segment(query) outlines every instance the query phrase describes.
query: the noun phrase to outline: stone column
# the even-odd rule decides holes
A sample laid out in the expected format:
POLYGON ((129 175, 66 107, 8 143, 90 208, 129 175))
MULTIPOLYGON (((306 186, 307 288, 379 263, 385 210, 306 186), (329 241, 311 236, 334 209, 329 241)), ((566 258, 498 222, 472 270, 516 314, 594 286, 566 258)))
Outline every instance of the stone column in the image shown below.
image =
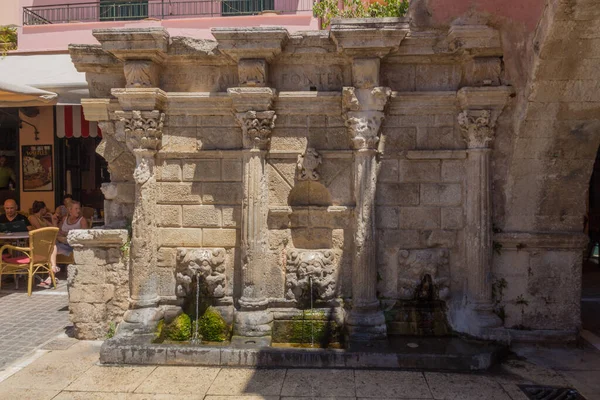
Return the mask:
POLYGON ((275 111, 270 110, 276 92, 269 88, 240 87, 228 89, 233 99, 234 112, 242 130, 244 151, 244 172, 243 176, 244 194, 242 217, 241 246, 242 260, 242 296, 239 301, 239 307, 235 315, 234 333, 239 336, 258 337, 271 335, 272 314, 267 310, 268 300, 265 296, 263 284, 264 278, 259 275, 267 258, 268 244, 267 239, 268 183, 266 173, 266 155, 269 148, 271 134, 276 118, 275 111))
POLYGON ((459 114, 458 121, 463 137, 467 144, 466 177, 467 192, 466 199, 466 259, 468 271, 468 290, 469 300, 472 304, 475 312, 475 318, 470 323, 472 333, 478 333, 483 328, 494 328, 502 325, 500 318, 493 313, 492 298, 491 266, 492 252, 492 218, 490 158, 491 151, 489 147, 494 137, 494 129, 491 110, 465 110, 459 114))
POLYGON ((124 316, 124 325, 118 329, 130 330, 134 329, 139 332, 152 332, 162 313, 158 308, 159 300, 157 282, 157 276, 155 272, 157 251, 157 229, 156 225, 157 213, 156 205, 158 192, 158 187, 155 176, 155 153, 160 149, 164 117, 164 113, 157 110, 151 111, 118 111, 114 113, 124 126, 125 139, 128 147, 136 157, 136 167, 134 172, 135 190, 135 208, 132 221, 132 235, 130 245, 131 272, 130 281, 130 309, 124 316))
MULTIPOLYGON (((382 87, 364 88, 345 87, 343 91, 342 104, 347 127, 354 151, 354 182, 355 214, 352 280, 352 309, 346 320, 350 341, 361 341, 383 339, 387 336, 385 320, 376 295, 377 275, 376 244, 375 211, 375 199, 378 170, 377 152, 379 137, 379 130, 384 117, 383 109, 391 93, 391 89, 382 87)), ((355 70, 354 81, 358 77, 355 70)))

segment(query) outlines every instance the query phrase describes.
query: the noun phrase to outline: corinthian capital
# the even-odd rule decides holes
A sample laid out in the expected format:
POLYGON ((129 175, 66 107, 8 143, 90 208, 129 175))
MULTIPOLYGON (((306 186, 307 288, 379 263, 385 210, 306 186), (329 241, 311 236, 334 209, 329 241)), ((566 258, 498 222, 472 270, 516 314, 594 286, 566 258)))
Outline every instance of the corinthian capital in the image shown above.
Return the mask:
POLYGON ((353 87, 344 87, 342 93, 342 102, 343 114, 350 138, 353 144, 354 149, 358 150, 363 149, 376 149, 379 139, 379 132, 384 116, 384 108, 391 94, 391 89, 384 87, 377 87, 370 89, 356 89, 353 87))
POLYGON ((275 111, 248 111, 244 113, 237 113, 236 118, 242 129, 243 137, 243 143, 245 148, 257 148, 263 150, 269 149, 268 148, 273 127, 274 129, 276 117, 275 111))
POLYGON ((132 112, 119 111, 115 112, 120 122, 123 126, 127 145, 130 150, 148 150, 155 151, 160 149, 162 140, 163 126, 165 114, 157 110, 151 111, 130 111, 132 112))
POLYGON ((494 138, 494 124, 492 120, 491 112, 488 110, 464 110, 458 116, 458 123, 462 132, 463 139, 466 142, 469 149, 488 148, 494 138))

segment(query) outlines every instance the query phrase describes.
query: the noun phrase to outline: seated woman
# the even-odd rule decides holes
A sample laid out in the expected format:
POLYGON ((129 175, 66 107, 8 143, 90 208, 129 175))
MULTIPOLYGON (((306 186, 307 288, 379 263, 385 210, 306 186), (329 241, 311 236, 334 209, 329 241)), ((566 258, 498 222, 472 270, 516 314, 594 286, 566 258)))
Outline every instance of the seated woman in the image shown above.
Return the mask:
POLYGON ((88 224, 86 219, 82 217, 81 204, 77 201, 72 200, 68 208, 68 213, 66 217, 59 226, 60 230, 57 238, 58 244, 57 242, 58 253, 68 256, 72 253, 73 249, 67 242, 67 236, 69 231, 75 229, 89 229, 88 224))
MULTIPOLYGON (((51 219, 49 222, 47 218, 50 215, 43 201, 34 201, 32 208, 32 213, 29 217, 29 221, 35 230, 36 229, 47 227, 57 227, 58 221, 56 215, 51 215, 51 219)), ((55 273, 59 272, 60 268, 56 264, 57 250, 57 246, 55 246, 51 255, 51 261, 52 267, 55 273)), ((50 276, 47 279, 37 286, 48 288, 51 287, 52 282, 50 276)))

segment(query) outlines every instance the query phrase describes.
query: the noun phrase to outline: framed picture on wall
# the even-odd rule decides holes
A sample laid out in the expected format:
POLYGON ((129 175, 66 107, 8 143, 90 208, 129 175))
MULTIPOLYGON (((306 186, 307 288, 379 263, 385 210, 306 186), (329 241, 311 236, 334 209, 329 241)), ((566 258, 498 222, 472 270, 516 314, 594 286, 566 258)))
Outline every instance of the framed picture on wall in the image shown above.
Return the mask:
POLYGON ((53 191, 53 164, 52 145, 25 145, 21 147, 22 149, 22 155, 21 159, 23 172, 22 177, 22 188, 24 192, 41 191, 53 191))

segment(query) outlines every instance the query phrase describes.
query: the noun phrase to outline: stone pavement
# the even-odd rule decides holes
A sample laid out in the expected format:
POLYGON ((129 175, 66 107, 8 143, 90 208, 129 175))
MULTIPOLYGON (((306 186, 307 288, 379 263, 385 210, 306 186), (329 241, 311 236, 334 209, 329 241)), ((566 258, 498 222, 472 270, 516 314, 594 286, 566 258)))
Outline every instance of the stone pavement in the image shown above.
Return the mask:
POLYGON ((526 354, 531 361, 515 357, 487 373, 460 374, 456 373, 389 370, 283 369, 253 369, 170 366, 105 366, 97 364, 101 342, 77 341, 73 339, 60 339, 59 350, 37 350, 31 363, 14 366, 12 375, 0 375, 0 399, 39 400, 95 399, 148 400, 153 399, 256 400, 260 399, 277 400, 333 399, 338 400, 373 399, 516 400, 528 400, 516 385, 530 383, 576 387, 588 400, 600 400, 600 352, 590 347, 555 349, 550 350, 531 347, 517 349, 520 354, 526 354))
POLYGON ((44 289, 35 287, 31 297, 27 296, 25 279, 20 279, 19 290, 15 289, 15 285, 11 277, 5 277, 0 294, 0 345, 0 372, 9 364, 29 353, 44 343, 54 338, 60 333, 64 333, 66 328, 70 326, 68 306, 68 296, 65 280, 61 280, 56 290, 52 289, 44 289))

